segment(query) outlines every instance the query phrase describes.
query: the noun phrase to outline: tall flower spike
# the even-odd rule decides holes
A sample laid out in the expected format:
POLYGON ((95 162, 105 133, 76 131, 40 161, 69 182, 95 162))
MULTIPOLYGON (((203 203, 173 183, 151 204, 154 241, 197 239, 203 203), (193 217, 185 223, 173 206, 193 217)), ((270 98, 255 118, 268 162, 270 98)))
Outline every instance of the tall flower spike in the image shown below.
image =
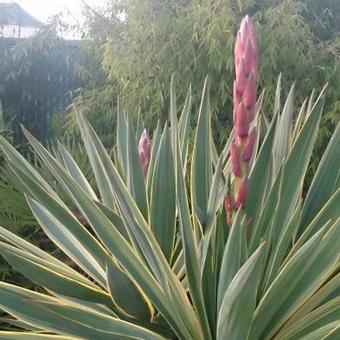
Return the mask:
POLYGON ((139 141, 138 148, 139 156, 143 172, 145 178, 147 173, 150 161, 151 151, 150 141, 146 129, 144 129, 139 141))
POLYGON ((258 66, 258 52, 256 40, 255 26, 252 20, 249 16, 245 16, 242 21, 238 32, 234 51, 235 57, 235 79, 233 87, 233 104, 234 140, 230 149, 230 159, 231 169, 235 177, 231 192, 229 187, 225 202, 225 207, 227 214, 227 222, 229 226, 233 219, 233 215, 239 208, 243 208, 246 201, 248 190, 248 182, 249 162, 252 156, 256 137, 256 129, 254 128, 250 131, 256 112, 256 101, 258 66), (230 204, 230 197, 235 197, 235 201, 230 204))

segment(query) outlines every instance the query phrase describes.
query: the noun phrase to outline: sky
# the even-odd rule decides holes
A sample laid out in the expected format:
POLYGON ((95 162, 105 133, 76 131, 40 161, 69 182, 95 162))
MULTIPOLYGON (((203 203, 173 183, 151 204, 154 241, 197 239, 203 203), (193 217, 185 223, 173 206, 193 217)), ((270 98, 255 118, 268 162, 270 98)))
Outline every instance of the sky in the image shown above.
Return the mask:
POLYGON ((33 16, 41 21, 46 23, 47 19, 51 16, 59 13, 62 11, 69 11, 75 19, 81 21, 81 17, 83 5, 84 2, 93 7, 100 7, 105 5, 106 0, 12 0, 0 0, 0 2, 15 2, 17 3, 33 16))

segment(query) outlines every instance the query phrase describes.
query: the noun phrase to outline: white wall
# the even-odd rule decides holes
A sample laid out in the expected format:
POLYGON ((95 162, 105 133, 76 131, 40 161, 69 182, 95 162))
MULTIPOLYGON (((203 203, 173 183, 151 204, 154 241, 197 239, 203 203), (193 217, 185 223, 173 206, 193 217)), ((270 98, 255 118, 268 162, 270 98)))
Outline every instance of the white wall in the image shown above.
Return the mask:
POLYGON ((31 27, 21 27, 14 25, 7 25, 0 27, 0 35, 1 37, 10 38, 26 38, 30 37, 36 33, 38 29, 31 27))

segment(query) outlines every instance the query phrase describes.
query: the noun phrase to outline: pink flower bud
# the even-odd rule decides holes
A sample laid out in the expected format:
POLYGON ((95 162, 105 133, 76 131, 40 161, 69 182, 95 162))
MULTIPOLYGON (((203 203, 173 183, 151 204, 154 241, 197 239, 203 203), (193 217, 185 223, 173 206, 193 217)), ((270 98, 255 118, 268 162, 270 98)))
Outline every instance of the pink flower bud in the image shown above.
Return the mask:
POLYGON ((256 132, 255 128, 253 128, 249 135, 247 143, 242 157, 244 161, 248 161, 251 159, 253 152, 254 145, 256 138, 256 132))
POLYGON ((240 156, 239 151, 234 142, 231 146, 230 150, 230 154, 231 166, 233 172, 235 176, 240 177, 242 176, 240 161, 240 156))
POLYGON ((247 197, 248 189, 248 178, 246 177, 244 177, 239 187, 236 197, 235 204, 235 208, 236 210, 243 207, 245 203, 247 197))
POLYGON ((247 109, 252 108, 256 105, 256 81, 253 75, 251 74, 250 74, 247 80, 247 82, 244 93, 242 99, 243 104, 244 104, 247 109))
MULTIPOLYGON (((235 57, 235 71, 237 76, 242 68, 241 62, 243 59, 243 72, 248 76, 251 72, 256 80, 257 79, 258 67, 258 55, 256 37, 255 26, 252 20, 249 16, 245 16, 242 21, 238 32, 234 51, 235 57)), ((241 93, 244 92, 238 88, 241 93)))
POLYGON ((239 92, 242 96, 246 88, 247 82, 247 75, 245 71, 244 61, 242 58, 241 60, 237 67, 236 68, 236 88, 238 92, 239 92))
POLYGON ((239 30, 237 33, 237 37, 235 45, 234 53, 235 59, 235 64, 238 65, 243 55, 244 49, 243 42, 242 44, 241 38, 241 34, 239 30))
POLYGON ((255 26, 251 18, 247 15, 242 19, 242 20, 239 31, 240 33, 240 39, 242 42, 243 46, 246 46, 247 39, 248 41, 249 39, 255 52, 257 53, 256 33, 255 26))
POLYGON ((243 44, 245 45, 246 41, 248 38, 250 33, 249 30, 249 17, 247 14, 242 20, 240 26, 239 33, 240 31, 240 37, 243 44))
POLYGON ((250 40, 248 39, 246 43, 246 44, 243 56, 244 63, 245 69, 246 74, 248 75, 253 72, 254 69, 256 65, 256 57, 254 51, 254 49, 250 40))
POLYGON ((236 120, 235 129, 236 136, 239 138, 243 138, 248 136, 249 128, 249 121, 248 112, 242 102, 241 102, 236 111, 235 116, 236 120))
POLYGON ((148 170, 150 159, 151 154, 151 150, 150 141, 146 130, 144 128, 144 130, 140 138, 138 146, 138 150, 144 176, 146 176, 148 170))

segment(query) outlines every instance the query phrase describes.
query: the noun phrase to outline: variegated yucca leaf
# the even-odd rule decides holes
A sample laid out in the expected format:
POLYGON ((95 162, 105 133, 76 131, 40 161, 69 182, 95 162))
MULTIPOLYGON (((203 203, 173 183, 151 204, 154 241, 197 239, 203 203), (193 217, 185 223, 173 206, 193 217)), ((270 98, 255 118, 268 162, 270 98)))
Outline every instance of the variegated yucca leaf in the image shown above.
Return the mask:
POLYGON ((257 103, 258 116, 253 123, 261 132, 254 143, 254 152, 247 165, 249 173, 248 192, 245 204, 233 214, 232 225, 227 225, 224 199, 234 176, 228 152, 234 138, 234 131, 225 147, 219 155, 211 134, 208 79, 204 85, 196 127, 192 128, 191 95, 190 89, 182 110, 177 106, 174 78, 169 89, 171 101, 168 120, 151 134, 153 140, 138 144, 141 135, 145 138, 143 121, 139 119, 137 129, 118 104, 116 142, 113 150, 106 150, 96 133, 81 112, 75 113, 96 184, 90 183, 67 148, 60 144, 58 150, 48 150, 24 129, 24 133, 44 168, 44 177, 1 136, 0 146, 10 169, 23 186, 28 204, 44 232, 71 261, 70 266, 0 226, 0 254, 16 269, 40 286, 39 292, 28 290, 7 282, 0 282, 0 308, 13 317, 5 320, 17 328, 14 332, 0 331, 0 339, 171 339, 198 340, 335 339, 339 333, 340 305, 339 247, 340 239, 340 125, 334 132, 309 189, 304 189, 304 179, 311 158, 322 113, 325 88, 315 100, 314 94, 298 111, 293 106, 294 89, 290 92, 281 111, 280 79, 271 122, 261 111, 262 94, 257 103), (54 181, 72 204, 66 204, 51 185, 54 181), (141 152, 148 167, 146 174, 140 160, 141 152), (46 170, 53 180, 46 181, 46 170))
POLYGON ((302 108, 298 116, 289 115, 290 133, 280 133, 285 111, 278 118, 276 113, 259 148, 250 172, 249 193, 244 210, 239 210, 230 231, 226 224, 223 206, 227 169, 222 171, 228 155, 222 153, 215 165, 213 160, 207 83, 204 90, 192 158, 187 152, 190 93, 181 117, 178 121, 175 100, 170 115, 171 123, 157 129, 153 137, 151 160, 146 179, 142 174, 137 151, 137 140, 131 124, 119 108, 119 119, 125 121, 126 133, 117 145, 115 164, 82 113, 76 113, 89 159, 97 181, 97 187, 93 189, 66 148, 60 144, 60 157, 55 157, 25 130, 26 136, 44 165, 67 194, 87 223, 83 225, 42 176, 2 137, 0 144, 12 171, 24 187, 28 202, 36 218, 47 235, 76 264, 72 268, 3 228, 0 229, 0 252, 11 265, 45 289, 40 294, 8 283, 0 283, 0 307, 21 322, 21 328, 36 329, 30 332, 1 332, 0 337, 6 339, 44 338, 43 331, 52 339, 116 339, 129 338, 152 339, 170 338, 194 339, 298 339, 317 333, 325 337, 337 328, 340 308, 339 293, 340 191, 339 186, 340 132, 338 127, 329 143, 309 191, 303 193, 303 181, 312 152, 321 116, 324 90, 306 113, 302 108), (285 156, 279 161, 274 150, 284 139, 287 147, 285 156), (187 188, 186 176, 191 173, 191 179, 187 188), (198 181, 203 175, 205 182, 198 181))

